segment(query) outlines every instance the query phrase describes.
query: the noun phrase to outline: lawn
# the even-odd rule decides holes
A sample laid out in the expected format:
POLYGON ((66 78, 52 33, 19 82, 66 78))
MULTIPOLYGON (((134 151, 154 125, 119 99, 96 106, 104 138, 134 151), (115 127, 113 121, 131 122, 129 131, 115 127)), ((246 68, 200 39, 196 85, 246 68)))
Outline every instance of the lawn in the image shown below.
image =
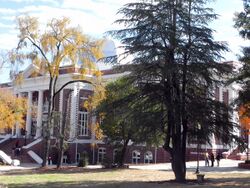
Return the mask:
POLYGON ((50 169, 42 169, 34 170, 16 171, 3 174, 0 177, 0 184, 6 185, 4 187, 26 187, 39 188, 43 187, 45 188, 49 187, 68 188, 84 187, 117 188, 148 188, 152 187, 156 188, 171 187, 239 187, 250 187, 250 173, 207 173, 205 177, 205 182, 201 185, 196 182, 196 176, 191 172, 187 173, 188 182, 185 184, 180 184, 173 182, 174 176, 171 171, 141 170, 123 169, 108 170, 96 169, 89 170, 80 168, 68 168, 60 170, 50 169))

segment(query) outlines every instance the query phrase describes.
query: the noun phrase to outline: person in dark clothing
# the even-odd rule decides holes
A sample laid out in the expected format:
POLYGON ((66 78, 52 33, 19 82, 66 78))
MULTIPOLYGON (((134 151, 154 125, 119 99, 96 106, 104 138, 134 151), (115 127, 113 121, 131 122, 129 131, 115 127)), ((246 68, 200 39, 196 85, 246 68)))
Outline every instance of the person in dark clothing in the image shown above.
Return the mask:
POLYGON ((221 158, 221 154, 219 153, 216 155, 217 165, 219 167, 220 160, 221 158))
POLYGON ((15 148, 19 148, 19 140, 17 140, 15 144, 15 148))
POLYGON ((214 159, 214 154, 212 152, 210 155, 211 165, 212 168, 214 165, 215 157, 214 159))

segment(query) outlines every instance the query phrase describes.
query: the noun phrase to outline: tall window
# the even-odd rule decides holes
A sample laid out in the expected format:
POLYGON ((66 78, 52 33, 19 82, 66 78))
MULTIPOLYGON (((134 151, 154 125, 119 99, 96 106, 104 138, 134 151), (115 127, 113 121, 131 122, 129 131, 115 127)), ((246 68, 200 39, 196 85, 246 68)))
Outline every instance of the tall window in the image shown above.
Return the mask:
POLYGON ((88 136, 88 112, 86 111, 80 111, 79 114, 79 135, 82 136, 88 136))
POLYGON ((132 163, 136 164, 139 163, 140 163, 140 152, 136 150, 132 152, 132 163))
POLYGON ((106 155, 106 148, 99 148, 98 151, 98 163, 102 163, 106 155))
POLYGON ((153 161, 153 156, 151 151, 147 151, 144 155, 144 163, 149 164, 147 163, 152 163, 153 161))

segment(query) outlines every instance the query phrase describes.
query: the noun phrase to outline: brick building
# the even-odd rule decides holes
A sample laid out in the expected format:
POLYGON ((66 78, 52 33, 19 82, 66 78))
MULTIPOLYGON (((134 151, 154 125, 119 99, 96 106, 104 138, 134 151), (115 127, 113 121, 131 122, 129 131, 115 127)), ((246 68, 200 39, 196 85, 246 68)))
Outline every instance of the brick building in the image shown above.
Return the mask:
MULTIPOLYGON (((41 75, 35 66, 31 65, 23 71, 24 80, 21 85, 2 84, 2 87, 11 89, 17 96, 22 96, 27 97, 29 107, 27 111, 25 127, 21 127, 17 124, 12 130, 1 130, 0 141, 0 149, 11 155, 11 148, 18 139, 22 148, 21 162, 41 162, 42 150, 43 150, 42 127, 46 122, 48 107, 48 87, 49 79, 48 75, 41 75)), ((88 96, 92 94, 92 85, 85 83, 77 82, 69 85, 65 88, 56 96, 55 103, 55 109, 63 114, 66 110, 66 103, 69 102, 68 110, 70 128, 68 141, 69 147, 64 156, 64 163, 76 163, 79 159, 80 153, 87 152, 90 158, 90 163, 101 163, 106 156, 112 161, 115 160, 117 149, 105 144, 104 142, 96 139, 91 122, 95 121, 95 117, 82 106, 83 102, 88 96)), ((149 147, 141 145, 136 145, 131 144, 128 148, 125 161, 127 163, 161 163, 170 161, 170 156, 163 148, 149 147)), ((238 87, 230 84, 227 88, 217 87, 215 91, 215 98, 226 103, 230 103, 237 95, 238 87)), ((60 72, 58 82, 58 88, 71 80, 73 76, 80 74, 79 68, 70 66, 60 67, 60 72)), ((219 152, 228 151, 229 147, 221 145, 220 141, 213 136, 212 138, 212 145, 201 145, 201 152, 208 151, 219 152)), ((120 73, 109 70, 103 71, 103 79, 107 81, 116 79, 128 73, 120 73)), ((197 153, 197 144, 189 144, 187 151, 187 160, 195 160, 197 153)), ((55 163, 57 157, 56 151, 53 147, 53 139, 51 153, 52 159, 55 163)), ((238 122, 237 113, 234 113, 234 121, 238 122)), ((51 129, 52 136, 55 130, 51 129)), ((240 133, 236 129, 236 134, 240 133)))

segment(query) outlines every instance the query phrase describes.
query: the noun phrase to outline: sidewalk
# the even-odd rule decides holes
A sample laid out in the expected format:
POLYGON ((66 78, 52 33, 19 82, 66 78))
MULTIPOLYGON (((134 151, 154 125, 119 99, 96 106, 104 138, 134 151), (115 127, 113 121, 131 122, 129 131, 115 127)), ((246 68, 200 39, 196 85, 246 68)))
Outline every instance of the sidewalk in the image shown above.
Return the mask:
MULTIPOLYGON (((205 167, 205 161, 199 161, 199 168, 201 173, 205 172, 208 173, 213 173, 217 172, 224 173, 239 173, 237 172, 244 173, 250 173, 250 171, 246 169, 242 169, 238 168, 238 163, 242 163, 243 161, 234 160, 226 159, 222 159, 220 162, 220 167, 216 167, 217 163, 215 161, 215 166, 213 167, 205 167)), ((158 164, 142 165, 130 165, 129 168, 135 169, 154 170, 164 170, 168 171, 172 170, 171 165, 170 163, 166 163, 162 164, 158 164)), ((195 172, 197 167, 197 162, 195 161, 191 161, 193 162, 188 162, 186 163, 187 171, 194 172, 195 172)))
MULTIPOLYGON (((201 173, 219 173, 217 172, 224 173, 250 173, 250 171, 246 169, 242 169, 238 168, 238 163, 244 162, 242 161, 226 159, 222 159, 220 162, 220 167, 216 167, 216 162, 214 167, 205 167, 205 162, 200 160, 199 164, 200 168, 199 168, 201 173)), ((134 164, 129 165, 129 168, 134 169, 153 170, 170 171, 172 170, 171 165, 170 163, 164 163, 160 164, 152 164, 132 165, 134 164)), ((25 164, 21 164, 21 166, 7 166, 9 165, 4 166, 0 166, 0 175, 2 171, 3 172, 14 170, 31 169, 39 168, 41 166, 40 165, 32 163, 23 163, 25 164)), ((191 172, 195 172, 197 167, 197 162, 195 161, 191 161, 193 162, 188 162, 186 163, 187 169, 187 171, 191 172)), ((97 168, 101 168, 101 165, 90 165, 86 167, 92 169, 97 168)), ((51 165, 50 167, 55 167, 55 165, 51 165)))
POLYGON ((40 165, 32 163, 24 163, 19 166, 3 165, 0 166, 0 175, 2 171, 3 172, 14 170, 18 170, 29 169, 34 169, 40 167, 40 165))

